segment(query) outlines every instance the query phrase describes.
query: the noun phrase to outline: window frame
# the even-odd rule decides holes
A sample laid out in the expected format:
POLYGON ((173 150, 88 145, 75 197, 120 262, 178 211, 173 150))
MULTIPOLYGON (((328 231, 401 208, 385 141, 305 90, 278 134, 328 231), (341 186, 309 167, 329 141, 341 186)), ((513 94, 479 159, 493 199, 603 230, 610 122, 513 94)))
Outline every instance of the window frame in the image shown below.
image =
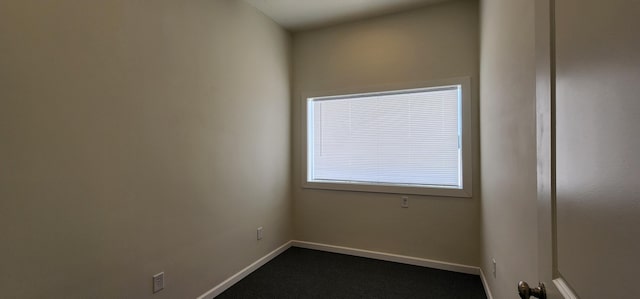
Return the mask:
POLYGON ((457 77, 410 84, 403 84, 371 86, 367 87, 326 91, 304 92, 301 98, 302 107, 301 111, 302 145, 301 166, 301 187, 307 189, 334 190, 344 191, 421 195, 455 197, 472 197, 472 173, 471 98, 471 77, 457 77), (461 85, 461 119, 462 124, 461 145, 461 173, 462 188, 439 186, 421 186, 396 184, 390 185, 375 183, 324 182, 312 181, 308 180, 309 173, 308 168, 309 139, 308 134, 309 127, 308 118, 308 102, 310 98, 331 97, 369 93, 388 93, 397 91, 435 88, 453 85, 461 85))

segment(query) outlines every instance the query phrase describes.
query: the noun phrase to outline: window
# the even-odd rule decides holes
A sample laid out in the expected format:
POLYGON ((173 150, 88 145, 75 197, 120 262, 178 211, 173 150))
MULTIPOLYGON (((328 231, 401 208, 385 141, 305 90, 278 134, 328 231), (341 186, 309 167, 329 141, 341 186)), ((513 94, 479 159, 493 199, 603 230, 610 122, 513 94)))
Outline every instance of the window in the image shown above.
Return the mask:
POLYGON ((306 153, 306 177, 303 183, 305 187, 344 190, 470 197, 470 178, 468 126, 469 82, 467 78, 446 80, 440 84, 420 88, 306 97, 307 148, 306 153))

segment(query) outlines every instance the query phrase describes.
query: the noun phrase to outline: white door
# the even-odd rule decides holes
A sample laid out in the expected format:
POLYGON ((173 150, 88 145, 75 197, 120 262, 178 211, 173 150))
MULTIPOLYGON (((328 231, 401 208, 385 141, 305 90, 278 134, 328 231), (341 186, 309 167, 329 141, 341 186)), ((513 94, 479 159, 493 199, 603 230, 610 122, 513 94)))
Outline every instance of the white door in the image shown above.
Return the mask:
POLYGON ((621 298, 640 298, 635 282, 640 274, 640 0, 536 0, 536 25, 538 140, 539 260, 540 280, 546 283, 548 298, 580 298, 584 299, 621 298))

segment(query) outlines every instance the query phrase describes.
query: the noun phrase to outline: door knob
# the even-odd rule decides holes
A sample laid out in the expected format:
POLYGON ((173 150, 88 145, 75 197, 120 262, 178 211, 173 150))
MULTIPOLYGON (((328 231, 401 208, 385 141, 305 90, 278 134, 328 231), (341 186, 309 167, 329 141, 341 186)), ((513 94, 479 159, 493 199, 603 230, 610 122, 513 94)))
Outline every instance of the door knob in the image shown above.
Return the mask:
POLYGON ((520 298, 525 299, 529 299, 531 295, 532 296, 541 299, 546 299, 546 291, 545 286, 544 284, 540 282, 538 286, 538 287, 531 289, 527 283, 521 280, 518 284, 518 291, 520 298))

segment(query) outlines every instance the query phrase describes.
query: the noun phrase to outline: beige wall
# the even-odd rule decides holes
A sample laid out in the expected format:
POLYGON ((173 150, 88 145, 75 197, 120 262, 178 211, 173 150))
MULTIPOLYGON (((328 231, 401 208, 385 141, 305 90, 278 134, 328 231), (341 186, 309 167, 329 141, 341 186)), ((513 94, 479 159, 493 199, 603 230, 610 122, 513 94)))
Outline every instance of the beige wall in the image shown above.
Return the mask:
MULTIPOLYGON (((301 122, 303 93, 405 84, 409 86, 430 80, 464 76, 472 78, 473 128, 477 133, 478 35, 478 6, 476 1, 453 1, 407 12, 295 34, 293 40, 293 54, 294 76, 292 105, 293 109, 293 182, 295 238, 300 240, 372 250, 471 265, 479 265, 479 191, 471 198, 411 196, 409 209, 400 208, 400 195, 305 189, 301 188, 301 169, 302 133, 305 126, 301 122)), ((474 189, 478 191, 478 139, 474 137, 474 189)))
POLYGON ((482 243, 481 265, 495 298, 513 298, 517 296, 516 287, 519 280, 526 280, 533 284, 537 281, 537 216, 535 92, 534 2, 526 0, 483 0, 481 6, 480 110, 482 183, 482 243), (496 278, 492 273, 492 257, 497 261, 496 278))
POLYGON ((0 280, 0 298, 151 298, 151 275, 163 270, 166 275, 166 289, 152 298, 195 298, 291 238, 290 157, 289 34, 242 1, 125 1, 36 1, 0 1, 0 280), (263 225, 265 238, 257 243, 254 229, 263 225))

